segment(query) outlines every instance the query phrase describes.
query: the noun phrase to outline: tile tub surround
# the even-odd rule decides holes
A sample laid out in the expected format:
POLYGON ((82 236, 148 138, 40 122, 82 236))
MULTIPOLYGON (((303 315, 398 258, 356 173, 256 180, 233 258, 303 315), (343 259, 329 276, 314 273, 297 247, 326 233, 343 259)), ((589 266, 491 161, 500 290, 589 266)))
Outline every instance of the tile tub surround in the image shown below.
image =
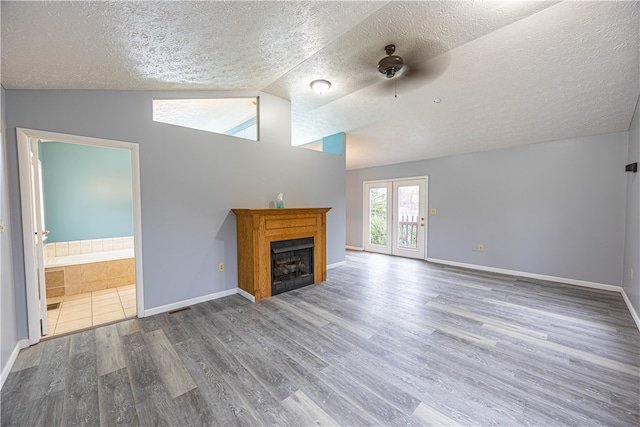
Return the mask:
POLYGON ((45 257, 49 258, 103 252, 113 251, 134 248, 134 241, 133 236, 122 237, 86 240, 62 242, 51 243, 45 244, 45 257))
POLYGON ((110 239, 108 244, 103 241, 64 242, 66 246, 56 243, 47 249, 47 253, 56 253, 60 256, 45 257, 45 278, 47 286, 47 297, 53 297, 65 295, 73 295, 133 284, 135 283, 135 265, 133 248, 122 248, 123 244, 130 245, 126 238, 110 239), (76 253, 78 249, 84 247, 92 250, 102 247, 103 251, 98 252, 76 253), (104 251, 105 247, 114 248, 114 241, 119 249, 104 251))
POLYGON ((94 262, 50 268, 45 268, 45 276, 54 274, 58 274, 62 270, 64 286, 64 295, 73 295, 130 285, 135 283, 135 267, 134 258, 127 258, 98 262, 94 262))

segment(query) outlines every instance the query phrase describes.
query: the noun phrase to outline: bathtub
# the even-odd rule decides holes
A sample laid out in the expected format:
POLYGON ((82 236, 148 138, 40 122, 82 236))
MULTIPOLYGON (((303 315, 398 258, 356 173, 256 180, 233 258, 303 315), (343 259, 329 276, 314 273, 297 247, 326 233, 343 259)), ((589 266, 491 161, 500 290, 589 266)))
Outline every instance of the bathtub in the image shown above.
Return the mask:
POLYGON ((45 268, 60 267, 83 264, 103 262, 123 259, 132 258, 134 257, 134 248, 125 249, 109 251, 72 255, 53 257, 45 257, 45 268))
MULTIPOLYGON (((134 252, 133 248, 120 249, 60 256, 45 256, 45 279, 47 298, 84 293, 135 284, 135 271, 134 252)), ((57 253, 63 252, 57 249, 57 253)), ((48 253, 52 253, 51 248, 48 253)), ((77 242, 69 242, 73 244, 77 242)))

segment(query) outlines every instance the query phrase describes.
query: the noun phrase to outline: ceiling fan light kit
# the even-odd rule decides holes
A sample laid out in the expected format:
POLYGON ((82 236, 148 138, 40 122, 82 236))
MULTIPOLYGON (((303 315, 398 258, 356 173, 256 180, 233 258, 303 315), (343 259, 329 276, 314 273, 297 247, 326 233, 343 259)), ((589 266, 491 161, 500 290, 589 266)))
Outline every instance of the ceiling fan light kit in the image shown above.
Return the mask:
POLYGON ((331 82, 327 81, 329 80, 320 79, 319 80, 315 80, 310 83, 310 87, 318 94, 322 94, 329 90, 331 86, 331 82))

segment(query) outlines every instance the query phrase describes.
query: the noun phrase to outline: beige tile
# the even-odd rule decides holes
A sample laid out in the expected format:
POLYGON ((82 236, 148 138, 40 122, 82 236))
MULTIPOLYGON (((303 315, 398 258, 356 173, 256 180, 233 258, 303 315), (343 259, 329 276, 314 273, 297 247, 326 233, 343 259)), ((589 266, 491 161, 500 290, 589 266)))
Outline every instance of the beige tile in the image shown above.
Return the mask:
POLYGON ((137 295, 135 294, 120 294, 120 299, 122 302, 129 301, 136 301, 137 297, 137 295))
POLYGON ((81 253, 84 254, 92 253, 92 241, 90 240, 84 240, 82 241, 81 242, 81 253))
POLYGON ((118 292, 119 297, 122 299, 122 298, 126 299, 135 298, 136 296, 136 292, 134 291, 127 291, 123 292, 118 292))
POLYGON ((135 308, 136 306, 136 301, 134 300, 132 301, 123 301, 121 305, 125 310, 131 308, 135 308))
POLYGON ((47 244, 45 247, 45 253, 46 257, 51 258, 55 257, 55 244, 51 243, 52 244, 47 244))
POLYGON ((47 320, 49 324, 49 329, 51 329, 51 325, 57 323, 59 318, 59 315, 61 310, 59 309, 55 309, 57 310, 48 310, 47 313, 47 320))
POLYGON ((81 250, 81 241, 70 241, 72 242, 68 242, 68 254, 71 255, 78 255, 82 253, 81 250))
POLYGON ((68 301, 63 301, 61 305, 61 310, 70 311, 78 311, 86 308, 90 310, 92 306, 91 300, 87 298, 84 299, 68 301))
POLYGON ((69 255, 68 250, 68 242, 59 242, 55 243, 55 255, 56 257, 67 256, 69 255))
POLYGON ((59 322, 56 326, 55 332, 54 333, 55 335, 69 332, 85 328, 91 327, 93 323, 92 318, 88 318, 70 322, 59 322))
POLYGON ((56 288, 50 288, 46 290, 46 294, 47 300, 57 297, 61 297, 65 295, 65 288, 63 287, 60 287, 56 288))
POLYGON ((103 239, 103 251, 110 251, 114 250, 114 248, 113 239, 103 239))
POLYGON ((48 298, 47 296, 47 303, 49 304, 58 302, 62 302, 64 299, 64 297, 61 296, 59 297, 48 298))
POLYGON ((95 310, 97 309, 101 309, 104 307, 111 306, 115 305, 120 306, 122 305, 120 300, 116 297, 116 298, 101 299, 97 300, 93 300, 92 305, 95 315, 95 310))
POLYGON ((102 307, 117 304, 122 304, 117 296, 114 297, 97 299, 94 299, 92 303, 94 308, 95 307, 102 307))
POLYGON ((107 289, 101 290, 92 292, 92 297, 96 297, 106 295, 113 295, 117 296, 118 295, 117 290, 116 288, 109 288, 107 289))
MULTIPOLYGON (((91 297, 89 296, 85 296, 81 298, 75 299, 67 299, 66 295, 65 298, 63 302, 62 303, 62 307, 64 308, 77 307, 87 306, 91 307, 91 297)), ((85 294, 80 294, 83 295, 87 295, 85 294)))
POLYGON ((137 311, 136 307, 132 307, 134 308, 125 308, 124 310, 126 317, 134 317, 137 315, 137 311))
POLYGON ((133 291, 135 291, 135 284, 130 284, 132 285, 129 285, 118 287, 118 292, 133 291))
POLYGON ((107 267, 104 262, 100 262, 96 263, 92 263, 84 264, 81 267, 81 283, 85 284, 97 281, 102 280, 106 277, 107 273, 107 267))
POLYGON ((93 315, 94 317, 103 315, 109 313, 116 312, 120 312, 124 311, 122 305, 118 302, 118 303, 108 305, 100 306, 94 306, 93 311, 93 315))
POLYGON ((67 266, 64 268, 65 272, 65 282, 66 286, 76 286, 81 284, 81 280, 82 266, 80 265, 74 265, 72 266, 67 266))
POLYGON ((95 239, 91 241, 91 248, 93 253, 100 252, 104 251, 103 250, 103 244, 102 239, 95 239))
POLYGON ((92 314, 92 307, 89 305, 84 305, 82 306, 78 306, 68 307, 62 306, 60 310, 59 318, 62 319, 67 319, 58 321, 68 321, 85 317, 90 317, 92 314))
POLYGON ((58 318, 58 323, 65 323, 77 321, 80 321, 84 319, 90 319, 92 316, 92 312, 90 308, 82 310, 74 311, 68 311, 62 310, 58 318))
POLYGON ((124 247, 123 238, 113 238, 113 249, 115 250, 119 250, 124 249, 124 247))
POLYGON ((95 316, 93 316, 93 325, 97 325, 113 321, 119 320, 125 318, 125 312, 121 309, 118 311, 110 312, 95 316))
POLYGON ((124 249, 129 249, 134 247, 134 241, 133 236, 128 236, 130 237, 124 237, 123 239, 123 243, 124 249))
POLYGON ((91 293, 80 293, 76 294, 70 295, 65 295, 64 300, 64 301, 68 301, 80 299, 85 298, 91 298, 91 293))
POLYGON ((64 286, 65 282, 65 274, 64 269, 60 268, 46 268, 45 271, 45 282, 47 288, 53 288, 57 287, 64 286))

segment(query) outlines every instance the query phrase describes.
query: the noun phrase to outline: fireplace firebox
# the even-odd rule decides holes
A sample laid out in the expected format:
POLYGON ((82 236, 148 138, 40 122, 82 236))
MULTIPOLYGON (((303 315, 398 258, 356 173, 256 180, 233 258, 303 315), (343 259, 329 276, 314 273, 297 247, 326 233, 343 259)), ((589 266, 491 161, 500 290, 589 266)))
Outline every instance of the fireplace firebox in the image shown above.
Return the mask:
POLYGON ((300 288, 314 283, 314 267, 313 263, 314 247, 314 237, 276 241, 271 242, 271 276, 272 280, 271 289, 271 294, 274 295, 300 288))

